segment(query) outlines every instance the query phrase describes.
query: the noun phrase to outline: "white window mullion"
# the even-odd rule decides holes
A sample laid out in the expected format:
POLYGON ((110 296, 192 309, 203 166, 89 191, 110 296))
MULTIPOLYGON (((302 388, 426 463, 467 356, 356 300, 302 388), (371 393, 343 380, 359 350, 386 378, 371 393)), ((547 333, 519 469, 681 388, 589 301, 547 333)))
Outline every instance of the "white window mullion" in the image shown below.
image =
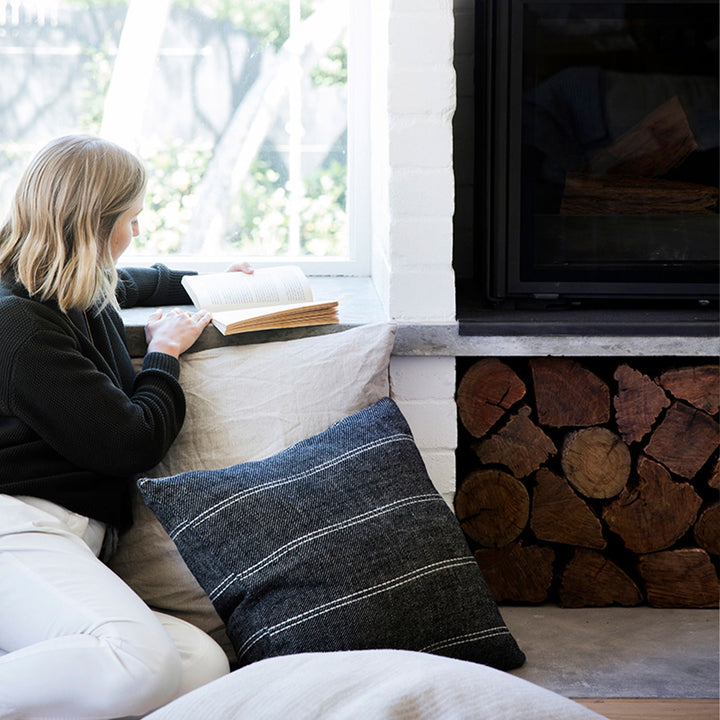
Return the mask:
POLYGON ((288 256, 301 255, 301 208, 305 190, 302 174, 302 146, 304 131, 302 121, 302 86, 303 76, 301 50, 291 39, 299 33, 301 21, 301 0, 289 0, 289 23, 291 43, 290 51, 292 56, 292 72, 290 73, 288 95, 289 117, 287 125, 288 139, 288 208, 288 256))
POLYGON ((348 129, 347 140, 348 166, 346 211, 349 219, 349 258, 355 274, 363 276, 370 275, 372 232, 370 192, 370 159, 372 146, 370 129, 371 87, 370 79, 371 55, 371 3, 366 0, 351 0, 349 4, 348 33, 348 129))

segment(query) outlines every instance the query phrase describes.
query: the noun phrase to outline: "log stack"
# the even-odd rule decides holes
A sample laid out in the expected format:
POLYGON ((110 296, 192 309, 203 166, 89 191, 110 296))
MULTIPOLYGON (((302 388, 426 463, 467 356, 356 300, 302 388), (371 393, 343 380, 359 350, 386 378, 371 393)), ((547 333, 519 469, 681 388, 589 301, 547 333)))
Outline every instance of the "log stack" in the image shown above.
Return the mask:
POLYGON ((713 360, 679 366, 648 359, 617 360, 553 358, 509 359, 483 358, 460 368, 457 402, 460 421, 456 513, 496 600, 534 603, 552 601, 564 607, 647 604, 658 607, 716 607, 720 596, 720 475, 718 467, 720 383, 719 365, 713 360))

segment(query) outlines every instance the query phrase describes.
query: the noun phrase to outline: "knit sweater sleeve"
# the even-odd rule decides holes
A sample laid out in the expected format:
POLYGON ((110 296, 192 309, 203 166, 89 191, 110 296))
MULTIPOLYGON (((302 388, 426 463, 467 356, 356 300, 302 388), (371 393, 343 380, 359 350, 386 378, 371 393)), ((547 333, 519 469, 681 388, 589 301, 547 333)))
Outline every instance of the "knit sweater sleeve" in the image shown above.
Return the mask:
POLYGON ((172 270, 163 265, 158 263, 149 268, 130 268, 118 269, 118 282, 116 294, 121 307, 126 308, 138 306, 181 305, 193 304, 181 283, 182 277, 186 275, 196 275, 195 271, 184 271, 172 270))
POLYGON ((120 476, 135 474, 155 465, 165 454, 181 427, 185 412, 184 396, 178 382, 179 364, 174 357, 154 352, 146 356, 143 371, 138 374, 132 393, 128 395, 80 351, 76 338, 59 325, 51 322, 37 322, 34 327, 24 327, 22 337, 4 338, 7 343, 0 370, 5 376, 1 384, 0 412, 19 418, 59 454, 77 466, 106 475, 120 476))

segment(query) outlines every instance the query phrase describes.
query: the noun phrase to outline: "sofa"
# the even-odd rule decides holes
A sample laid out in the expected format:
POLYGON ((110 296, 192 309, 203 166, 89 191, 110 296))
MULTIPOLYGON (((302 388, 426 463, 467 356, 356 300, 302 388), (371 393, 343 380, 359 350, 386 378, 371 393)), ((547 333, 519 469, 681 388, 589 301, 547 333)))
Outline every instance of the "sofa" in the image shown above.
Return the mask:
POLYGON ((233 672, 151 713, 152 720, 273 718, 458 719, 590 720, 601 716, 560 694, 512 674, 527 659, 489 592, 453 514, 431 483, 402 413, 392 400, 387 373, 396 327, 382 323, 290 340, 198 350, 181 357, 181 379, 187 398, 187 419, 164 462, 138 480, 133 528, 122 536, 110 566, 154 609, 186 619, 212 635, 227 652, 233 672))

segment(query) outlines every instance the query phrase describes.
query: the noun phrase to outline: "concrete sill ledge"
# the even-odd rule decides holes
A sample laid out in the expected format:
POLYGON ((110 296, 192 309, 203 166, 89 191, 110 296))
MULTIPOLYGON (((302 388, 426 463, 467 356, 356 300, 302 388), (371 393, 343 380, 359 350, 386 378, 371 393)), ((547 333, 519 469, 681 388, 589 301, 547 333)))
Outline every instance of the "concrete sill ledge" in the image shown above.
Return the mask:
MULTIPOLYGON (((458 323, 407 322, 397 321, 398 328, 393 354, 399 356, 459 357, 508 356, 658 356, 717 357, 720 353, 720 340, 717 336, 621 335, 594 333, 586 334, 520 334, 500 332, 482 335, 460 335, 458 323)), ((312 277, 311 282, 316 300, 338 299, 340 321, 339 325, 254 332, 225 337, 212 327, 207 328, 192 350, 196 351, 226 345, 237 345, 286 340, 340 331, 363 324, 389 321, 370 278, 340 277, 312 277)), ((131 354, 139 356, 145 353, 144 326, 146 318, 154 308, 133 308, 123 311, 131 354)))

